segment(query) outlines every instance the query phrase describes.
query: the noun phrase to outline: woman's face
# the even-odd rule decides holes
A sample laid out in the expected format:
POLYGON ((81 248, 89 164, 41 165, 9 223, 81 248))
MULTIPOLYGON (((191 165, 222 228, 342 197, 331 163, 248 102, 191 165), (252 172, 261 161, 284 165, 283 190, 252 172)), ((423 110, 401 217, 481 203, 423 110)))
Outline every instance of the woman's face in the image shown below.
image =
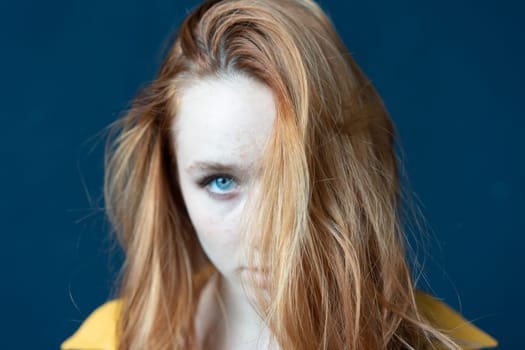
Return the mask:
POLYGON ((266 85, 241 75, 237 75, 227 78, 211 77, 196 81, 181 92, 178 111, 173 128, 179 181, 183 197, 191 220, 204 251, 225 279, 237 286, 244 274, 251 274, 257 279, 261 278, 258 272, 246 269, 247 260, 243 253, 243 240, 258 233, 253 229, 241 233, 240 218, 244 213, 247 195, 257 190, 259 182, 258 173, 265 144, 269 138, 275 116, 275 107, 272 92, 266 85))

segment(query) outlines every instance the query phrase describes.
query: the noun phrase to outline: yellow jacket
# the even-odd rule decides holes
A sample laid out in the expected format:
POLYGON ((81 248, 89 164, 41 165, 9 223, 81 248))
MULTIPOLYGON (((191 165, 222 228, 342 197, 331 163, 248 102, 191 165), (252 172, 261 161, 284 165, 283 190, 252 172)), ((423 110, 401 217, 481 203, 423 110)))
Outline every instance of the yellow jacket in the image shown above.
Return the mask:
MULTIPOLYGON (((498 345, 496 340, 466 320, 458 313, 444 303, 424 292, 416 291, 416 300, 418 307, 424 315, 436 326, 440 329, 445 330, 457 341, 459 342, 464 350, 471 350, 495 347, 498 345)), ((116 323, 122 302, 118 299, 107 302, 98 308, 88 317, 74 334, 61 344, 61 350, 117 350, 116 323)))

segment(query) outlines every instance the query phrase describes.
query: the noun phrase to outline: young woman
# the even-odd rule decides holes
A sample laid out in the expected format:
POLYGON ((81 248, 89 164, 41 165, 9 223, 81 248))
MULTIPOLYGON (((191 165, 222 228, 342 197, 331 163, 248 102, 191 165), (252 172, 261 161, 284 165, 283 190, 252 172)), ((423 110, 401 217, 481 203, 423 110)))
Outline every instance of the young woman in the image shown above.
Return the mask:
POLYGON ((117 132, 108 147, 105 192, 108 215, 126 255, 118 298, 97 309, 73 336, 62 344, 62 349, 427 349, 475 349, 497 345, 494 340, 442 303, 415 288, 404 249, 400 178, 394 150, 395 128, 377 92, 353 60, 326 15, 312 0, 227 0, 205 2, 185 19, 154 81, 137 96, 130 111, 113 126, 117 132))

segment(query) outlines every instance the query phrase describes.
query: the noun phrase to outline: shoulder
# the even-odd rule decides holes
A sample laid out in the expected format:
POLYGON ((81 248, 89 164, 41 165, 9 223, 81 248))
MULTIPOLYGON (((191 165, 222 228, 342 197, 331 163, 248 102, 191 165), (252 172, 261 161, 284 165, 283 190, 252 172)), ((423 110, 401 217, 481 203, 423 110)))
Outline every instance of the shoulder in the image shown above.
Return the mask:
MULTIPOLYGON (((420 291, 416 291, 416 301, 418 308, 424 316, 438 328, 445 331, 461 344, 463 349, 468 350, 472 350, 495 347, 498 345, 497 341, 492 337, 468 321, 460 314, 443 302, 427 293, 420 291)), ((116 325, 121 306, 121 299, 115 299, 104 304, 92 312, 75 333, 61 344, 61 350, 114 350, 117 348, 116 325)))
POLYGON ((64 341, 61 345, 61 350, 81 350, 86 349, 95 350, 115 350, 117 345, 116 338, 116 325, 121 306, 121 299, 115 299, 105 303, 92 312, 73 335, 64 341))
POLYGON ((435 326, 439 329, 444 331, 458 342, 462 349, 468 350, 472 350, 496 347, 498 344, 496 340, 467 320, 459 313, 443 302, 431 295, 419 290, 416 293, 416 301, 419 311, 435 326))

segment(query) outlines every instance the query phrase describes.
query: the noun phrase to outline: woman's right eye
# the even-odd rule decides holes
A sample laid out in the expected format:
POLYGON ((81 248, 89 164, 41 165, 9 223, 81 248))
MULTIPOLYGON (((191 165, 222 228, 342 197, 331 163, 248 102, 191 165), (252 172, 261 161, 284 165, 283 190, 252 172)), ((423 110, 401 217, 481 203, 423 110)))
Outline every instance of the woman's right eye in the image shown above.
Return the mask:
POLYGON ((215 189, 213 192, 221 192, 228 191, 234 181, 231 177, 220 176, 211 180, 209 183, 210 186, 215 189))
POLYGON ((200 181, 199 184, 201 187, 206 188, 209 193, 215 196, 227 196, 234 192, 237 186, 235 178, 229 175, 223 174, 218 174, 216 175, 212 175, 205 178, 200 181))

